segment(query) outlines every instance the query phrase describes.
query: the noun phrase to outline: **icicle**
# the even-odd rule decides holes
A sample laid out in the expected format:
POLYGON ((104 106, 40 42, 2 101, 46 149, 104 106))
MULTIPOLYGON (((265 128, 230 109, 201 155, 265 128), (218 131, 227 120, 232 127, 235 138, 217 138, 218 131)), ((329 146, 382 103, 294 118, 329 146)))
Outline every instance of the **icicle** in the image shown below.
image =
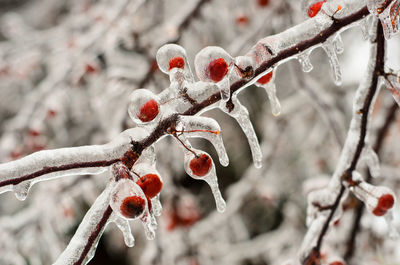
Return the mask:
POLYGON ((18 200, 23 201, 25 200, 29 192, 29 190, 31 186, 31 181, 25 181, 13 186, 13 190, 15 195, 18 200))
POLYGON ((160 216, 162 211, 162 205, 160 201, 160 196, 158 195, 151 200, 152 206, 152 210, 155 216, 160 216))
POLYGON ((216 203, 217 210, 220 212, 224 212, 226 207, 226 203, 222 196, 218 186, 218 182, 216 173, 215 166, 211 157, 205 152, 196 149, 192 149, 192 153, 191 151, 186 150, 185 155, 185 159, 184 166, 186 173, 190 175, 193 179, 201 179, 207 182, 210 187, 216 203))
POLYGON ((340 86, 342 82, 342 78, 341 73, 339 61, 336 53, 335 48, 331 41, 328 40, 327 42, 322 45, 324 46, 322 46, 326 53, 328 57, 331 67, 333 75, 334 83, 338 86, 340 86))
POLYGON ((276 95, 276 90, 275 81, 274 83, 275 78, 274 71, 270 71, 270 72, 266 74, 257 80, 256 84, 257 86, 262 87, 266 90, 268 97, 270 101, 272 113, 274 116, 278 116, 280 114, 281 110, 281 106, 279 101, 276 95))
POLYGON ((298 60, 301 65, 302 69, 302 71, 307 73, 312 71, 313 67, 313 66, 310 61, 309 54, 309 52, 305 52, 301 53, 297 56, 298 60))
POLYGON ((385 38, 388 39, 392 38, 398 31, 399 30, 400 20, 400 1, 396 0, 393 0, 378 16, 382 23, 385 38))
POLYGON ((149 209, 146 209, 146 213, 140 218, 145 231, 146 238, 149 240, 153 240, 155 237, 155 230, 157 226, 155 219, 150 213, 148 210, 149 209))
POLYGON ((226 166, 229 164, 229 159, 225 149, 221 134, 221 130, 219 125, 214 119, 206 117, 196 116, 180 116, 179 121, 176 127, 178 135, 183 133, 187 138, 194 137, 198 137, 206 139, 212 143, 214 147, 218 154, 221 165, 226 166))
POLYGON ((232 72, 234 64, 234 59, 223 49, 219 47, 213 46, 208 46, 200 51, 195 58, 195 67, 197 75, 201 81, 212 82, 216 83, 219 88, 221 93, 221 97, 224 102, 228 101, 230 97, 230 85, 229 76, 232 72))
POLYGON ((135 242, 135 240, 131 232, 131 229, 128 220, 118 217, 115 213, 112 219, 112 221, 115 223, 122 233, 124 238, 124 241, 127 247, 133 247, 135 242))
POLYGON ((369 33, 368 18, 363 18, 365 19, 360 20, 358 25, 360 26, 361 32, 364 40, 368 40, 369 38, 369 33))
POLYGON ((377 216, 382 216, 386 214, 393 206, 395 202, 395 196, 392 190, 386 187, 382 186, 374 186, 364 181, 361 176, 358 172, 354 171, 352 175, 352 181, 356 183, 350 186, 350 191, 352 191, 356 197, 365 203, 367 210, 377 216))
POLYGON ((371 174, 371 176, 375 178, 380 176, 380 166, 379 159, 377 155, 370 145, 363 149, 363 155, 362 159, 364 160, 368 167, 371 174))
POLYGON ((261 168, 262 164, 262 154, 260 146, 255 132, 252 124, 250 120, 248 111, 237 99, 236 95, 233 95, 231 101, 232 99, 232 109, 227 109, 227 104, 223 103, 220 106, 221 109, 235 119, 238 123, 242 129, 247 138, 252 154, 254 164, 256 168, 261 168))
POLYGON ((342 54, 344 51, 344 46, 340 33, 338 33, 335 37, 333 42, 335 49, 336 53, 338 54, 342 54))

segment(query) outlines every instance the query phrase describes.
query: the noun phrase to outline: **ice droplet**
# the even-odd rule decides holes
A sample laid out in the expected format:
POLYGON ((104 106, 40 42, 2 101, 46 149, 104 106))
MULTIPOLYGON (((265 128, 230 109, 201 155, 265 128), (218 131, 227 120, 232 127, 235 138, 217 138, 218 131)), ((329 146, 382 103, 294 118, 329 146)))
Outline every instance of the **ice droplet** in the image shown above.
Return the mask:
POLYGON ((226 203, 222 196, 218 186, 218 182, 214 163, 210 155, 203 151, 198 150, 193 148, 193 153, 189 151, 185 150, 184 166, 186 173, 195 179, 201 179, 207 182, 210 187, 216 203, 217 210, 220 212, 224 212, 226 207, 226 203), (207 156, 207 159, 203 160, 203 155, 207 156), (211 164, 208 162, 211 161, 211 164))
POLYGON ((225 103, 221 103, 220 108, 226 113, 232 117, 237 121, 247 138, 252 154, 254 164, 256 168, 261 168, 262 164, 262 154, 260 146, 255 132, 252 124, 250 120, 248 110, 240 103, 235 95, 232 95, 232 104, 225 103))
POLYGON ((230 85, 229 76, 232 72, 234 64, 234 59, 223 49, 219 47, 213 46, 209 46, 204 48, 196 55, 195 60, 195 67, 197 75, 201 81, 212 82, 216 83, 219 88, 221 93, 221 97, 223 101, 228 101, 230 97, 230 85))
POLYGON ((310 61, 309 54, 309 52, 302 52, 304 53, 300 53, 297 58, 298 58, 299 63, 301 64, 302 70, 302 71, 307 73, 312 71, 313 70, 313 66, 310 61))
POLYGON ((120 217, 115 214, 114 213, 113 220, 111 220, 115 223, 122 233, 124 238, 124 241, 127 247, 133 247, 135 242, 135 240, 131 232, 130 226, 128 220, 125 219, 120 217))
POLYGON ((130 101, 128 111, 130 117, 136 124, 140 125, 145 124, 151 122, 157 122, 160 118, 160 113, 161 109, 159 97, 147 89, 138 89, 131 93, 130 97, 130 101))
POLYGON ((332 71, 334 83, 338 86, 340 86, 342 82, 342 78, 339 61, 336 53, 335 48, 331 41, 328 40, 328 41, 323 44, 323 46, 322 46, 326 53, 327 54, 332 71))
POLYGON ((187 138, 194 137, 198 137, 206 139, 212 143, 214 147, 218 154, 219 160, 221 164, 226 167, 229 163, 229 159, 222 139, 220 126, 214 119, 206 117, 198 116, 180 116, 179 121, 176 127, 178 133, 183 133, 187 138))
POLYGON ((15 195, 18 200, 23 201, 25 200, 29 192, 29 190, 31 186, 31 181, 25 181, 13 186, 13 190, 15 195))

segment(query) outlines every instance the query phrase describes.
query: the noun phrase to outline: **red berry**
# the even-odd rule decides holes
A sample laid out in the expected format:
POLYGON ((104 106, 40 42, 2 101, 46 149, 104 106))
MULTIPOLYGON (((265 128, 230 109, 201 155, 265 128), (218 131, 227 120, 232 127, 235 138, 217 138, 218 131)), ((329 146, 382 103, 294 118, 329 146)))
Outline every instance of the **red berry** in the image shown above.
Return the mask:
POLYGON ((189 165, 194 175, 199 176, 201 177, 206 175, 210 170, 212 166, 212 160, 209 156, 205 154, 201 154, 200 156, 196 157, 191 160, 189 165))
POLYGON ((152 198, 159 194, 162 188, 163 184, 159 176, 155 174, 147 174, 147 175, 140 177, 140 179, 136 182, 142 189, 146 196, 150 198, 152 198))
POLYGON ((206 73, 208 77, 209 78, 215 82, 217 82, 221 81, 228 72, 228 65, 224 59, 223 58, 219 58, 210 62, 210 63, 206 72, 206 73))
POLYGON ((264 7, 268 5, 269 4, 269 0, 257 0, 258 5, 262 7, 264 7))
POLYGON ((145 208, 146 203, 144 199, 138 196, 131 196, 126 198, 125 198, 120 207, 121 214, 127 218, 135 218, 142 214, 145 208))
POLYGON ((271 79, 273 75, 273 71, 270 71, 270 72, 263 76, 259 79, 258 78, 257 83, 263 84, 267 84, 271 79))
POLYGON ((152 120, 158 115, 159 111, 159 106, 157 102, 153 99, 151 99, 141 106, 141 107, 137 116, 142 122, 148 122, 152 120))
POLYGON ((32 136, 36 137, 40 135, 41 134, 38 130, 34 129, 29 129, 28 132, 29 135, 32 136))
POLYGON ((88 74, 90 74, 98 72, 98 69, 94 66, 90 64, 86 64, 85 67, 85 72, 88 74))
POLYGON ((388 210, 392 208, 394 204, 394 197, 390 194, 384 194, 379 198, 378 203, 376 207, 373 211, 373 214, 377 216, 381 216, 385 214, 387 211, 388 210))
POLYGON ((322 5, 327 1, 325 0, 321 1, 320 1, 316 3, 315 3, 309 7, 308 12, 308 16, 311 18, 317 15, 320 10, 322 7, 322 5))
POLYGON ((329 265, 345 265, 343 262, 339 261, 336 261, 329 263, 329 265))
POLYGON ((236 18, 236 22, 237 24, 246 25, 249 21, 249 19, 247 15, 241 14, 243 15, 238 15, 236 18))
POLYGON ((169 64, 169 70, 170 70, 174 68, 179 68, 183 69, 185 65, 185 63, 184 58, 180 57, 174 57, 170 59, 169 64))

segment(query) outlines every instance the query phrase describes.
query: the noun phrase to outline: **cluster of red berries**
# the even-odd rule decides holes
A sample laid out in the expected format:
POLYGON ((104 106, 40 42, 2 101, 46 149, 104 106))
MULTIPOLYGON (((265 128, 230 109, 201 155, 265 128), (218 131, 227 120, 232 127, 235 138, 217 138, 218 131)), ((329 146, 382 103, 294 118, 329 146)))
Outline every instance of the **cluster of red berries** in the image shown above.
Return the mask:
MULTIPOLYGON (((160 177, 156 174, 147 174, 137 179, 136 183, 142 190, 147 200, 147 205, 150 212, 152 207, 151 199, 158 195, 162 188, 163 184, 160 177)), ((125 198, 122 202, 120 206, 120 213, 125 217, 131 219, 137 218, 139 216, 144 212, 146 205, 146 200, 139 195, 134 195, 125 198)))

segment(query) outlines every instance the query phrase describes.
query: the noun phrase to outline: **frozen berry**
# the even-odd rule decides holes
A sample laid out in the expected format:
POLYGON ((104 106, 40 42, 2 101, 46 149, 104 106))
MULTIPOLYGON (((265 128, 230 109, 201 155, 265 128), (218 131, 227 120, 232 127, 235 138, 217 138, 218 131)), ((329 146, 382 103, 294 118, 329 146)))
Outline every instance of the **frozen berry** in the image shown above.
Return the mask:
POLYGON ((317 15, 320 10, 322 7, 322 5, 327 1, 325 0, 324 1, 320 1, 315 3, 309 7, 308 12, 308 16, 311 18, 317 15))
POLYGON ((149 174, 142 176, 136 183, 140 186, 147 197, 152 198, 159 194, 162 188, 163 184, 159 176, 155 174, 149 174))
POLYGON ((212 160, 209 156, 205 154, 201 154, 201 155, 192 159, 189 164, 190 168, 194 175, 199 176, 201 177, 206 175, 210 170, 212 166, 212 160))
POLYGON ((152 120, 158 115, 159 111, 159 106, 157 102, 153 99, 151 99, 141 106, 141 107, 138 114, 138 118, 143 122, 148 122, 152 120))
POLYGON ((179 68, 183 69, 185 65, 185 62, 183 57, 174 57, 170 59, 169 64, 169 70, 173 69, 174 68, 179 68))
POLYGON ((263 76, 259 79, 258 78, 257 83, 263 84, 267 84, 271 79, 273 75, 273 71, 270 71, 270 72, 263 76))
POLYGON ((339 261, 332 261, 334 262, 330 262, 329 265, 345 265, 343 262, 339 261))
POLYGON ((242 25, 247 25, 249 21, 249 20, 248 16, 244 14, 241 14, 237 16, 236 19, 236 23, 242 25))
POLYGON ((224 59, 223 58, 219 58, 214 60, 209 63, 207 71, 206 70, 209 79, 214 80, 212 81, 217 82, 221 81, 228 72, 228 65, 224 59))
POLYGON ((257 0, 258 5, 262 7, 264 7, 268 6, 269 2, 269 0, 257 0))
POLYGON ((124 199, 120 207, 120 211, 121 213, 124 217, 132 219, 137 217, 141 215, 142 214, 144 210, 146 205, 146 201, 142 198, 138 196, 131 196, 124 199))
POLYGON ((388 210, 392 208, 394 204, 394 199, 393 195, 389 194, 384 194, 379 198, 378 203, 374 210, 373 209, 373 214, 377 216, 381 216, 385 214, 387 211, 388 210))

